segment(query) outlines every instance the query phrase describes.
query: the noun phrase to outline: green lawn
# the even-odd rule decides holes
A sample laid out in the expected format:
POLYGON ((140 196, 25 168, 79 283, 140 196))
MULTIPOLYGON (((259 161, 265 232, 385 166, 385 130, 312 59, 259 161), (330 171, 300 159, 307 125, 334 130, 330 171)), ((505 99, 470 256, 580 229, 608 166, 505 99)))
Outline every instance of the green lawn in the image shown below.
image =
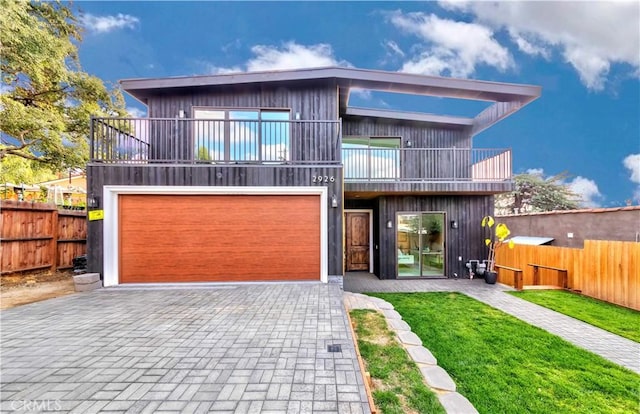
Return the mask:
POLYGON ((402 346, 394 339, 394 335, 388 328, 383 315, 371 310, 352 310, 350 315, 355 324, 355 330, 361 355, 374 383, 372 393, 376 407, 382 414, 401 414, 409 412, 440 414, 445 412, 434 393, 425 385, 420 371, 402 346))
POLYGON ((482 413, 637 413, 640 406, 640 376, 591 353, 576 347, 556 336, 461 294, 455 293, 381 294, 374 295, 390 302, 438 360, 438 364, 448 372, 456 383, 459 391, 482 413))
POLYGON ((530 290, 532 291, 508 292, 514 295, 526 300, 572 317, 636 342, 640 342, 640 312, 574 293, 560 290, 530 290))

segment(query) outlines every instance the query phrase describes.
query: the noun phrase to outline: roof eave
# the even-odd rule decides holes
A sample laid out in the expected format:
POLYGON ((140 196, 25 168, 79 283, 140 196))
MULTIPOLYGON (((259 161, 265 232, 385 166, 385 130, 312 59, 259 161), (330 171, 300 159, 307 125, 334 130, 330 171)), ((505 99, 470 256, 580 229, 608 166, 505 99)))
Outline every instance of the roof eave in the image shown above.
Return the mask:
POLYGON ((346 116, 359 116, 363 117, 388 119, 420 122, 464 128, 465 127, 473 126, 474 118, 469 118, 443 115, 409 112, 382 110, 366 108, 348 107, 344 113, 346 116))
POLYGON ((191 88, 260 83, 307 81, 335 78, 341 88, 359 88, 383 91, 421 95, 429 95, 456 98, 499 102, 534 99, 541 95, 539 86, 502 83, 465 79, 439 77, 393 72, 335 67, 324 68, 316 68, 262 72, 253 72, 213 75, 142 79, 124 79, 119 82, 123 89, 141 101, 147 96, 155 91, 177 88, 191 88))

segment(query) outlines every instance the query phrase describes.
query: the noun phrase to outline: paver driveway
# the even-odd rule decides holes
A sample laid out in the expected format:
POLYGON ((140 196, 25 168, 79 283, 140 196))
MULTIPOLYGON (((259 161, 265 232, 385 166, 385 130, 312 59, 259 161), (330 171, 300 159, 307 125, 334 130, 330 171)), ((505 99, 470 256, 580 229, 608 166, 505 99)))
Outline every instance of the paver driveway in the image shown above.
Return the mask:
POLYGON ((69 411, 87 413, 98 411, 123 412, 157 412, 161 411, 204 412, 335 412, 354 413, 365 412, 368 408, 355 353, 342 302, 342 293, 338 286, 323 284, 258 284, 191 288, 127 290, 118 288, 68 296, 1 311, 1 412, 24 412, 30 409, 69 411), (340 344, 343 352, 327 353, 328 344, 340 344))

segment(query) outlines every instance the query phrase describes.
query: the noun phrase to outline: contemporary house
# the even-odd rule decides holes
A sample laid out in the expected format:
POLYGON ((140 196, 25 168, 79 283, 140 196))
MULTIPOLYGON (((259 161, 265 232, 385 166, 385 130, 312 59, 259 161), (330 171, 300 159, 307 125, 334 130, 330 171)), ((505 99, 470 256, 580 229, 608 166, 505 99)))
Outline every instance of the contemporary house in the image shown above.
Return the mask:
POLYGON ((540 87, 347 68, 326 68, 120 81, 123 89, 148 107, 148 118, 92 118, 91 159, 87 169, 90 210, 104 210, 104 219, 89 222, 88 238, 90 271, 102 273, 105 286, 133 283, 305 280, 324 281, 356 271, 373 272, 381 279, 447 277, 463 270, 463 260, 485 258, 480 223, 482 216, 493 213, 493 194, 512 190, 512 159, 510 150, 473 148, 473 137, 540 96, 540 87), (475 117, 359 108, 348 105, 351 92, 357 89, 489 102, 475 117))

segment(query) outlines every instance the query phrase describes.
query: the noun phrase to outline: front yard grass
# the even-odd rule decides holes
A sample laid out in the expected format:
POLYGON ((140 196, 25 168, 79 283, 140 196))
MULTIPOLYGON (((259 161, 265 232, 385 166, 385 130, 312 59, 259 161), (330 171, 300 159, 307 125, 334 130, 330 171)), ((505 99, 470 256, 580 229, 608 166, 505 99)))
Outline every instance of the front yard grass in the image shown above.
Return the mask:
POLYGON ((418 413, 446 413, 437 398, 428 387, 424 384, 422 375, 418 368, 404 349, 394 338, 393 333, 388 329, 384 316, 372 310, 351 310, 350 315, 355 324, 355 330, 361 355, 370 374, 373 382, 372 393, 375 405, 381 413, 389 414, 418 413))
POLYGON ((459 293, 438 293, 384 294, 371 294, 389 301, 438 360, 438 364, 448 372, 457 385, 459 391, 482 413, 638 413, 640 376, 587 351, 578 348, 558 337, 459 293))
POLYGON ((636 342, 640 342, 640 312, 631 309, 563 290, 530 290, 532 291, 508 292, 515 296, 564 314, 620 336, 627 338, 636 342))

